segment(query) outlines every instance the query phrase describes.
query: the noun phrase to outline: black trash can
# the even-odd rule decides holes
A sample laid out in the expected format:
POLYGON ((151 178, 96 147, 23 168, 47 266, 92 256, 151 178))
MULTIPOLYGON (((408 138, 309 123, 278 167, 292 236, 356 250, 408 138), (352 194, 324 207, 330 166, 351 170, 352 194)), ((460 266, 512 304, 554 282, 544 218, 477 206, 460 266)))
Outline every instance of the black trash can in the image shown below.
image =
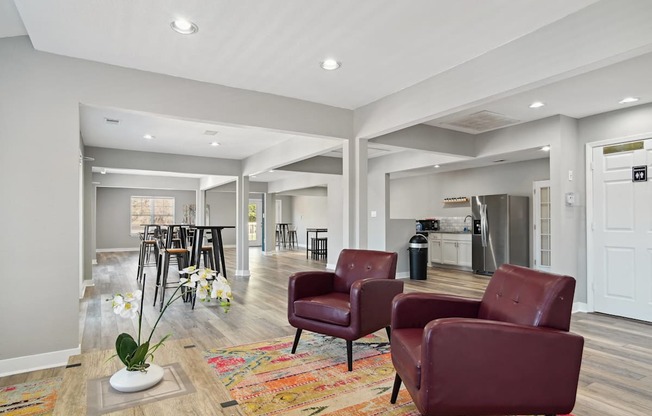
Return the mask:
POLYGON ((422 235, 416 233, 409 241, 409 247, 410 279, 415 280, 426 280, 427 274, 428 240, 422 235))

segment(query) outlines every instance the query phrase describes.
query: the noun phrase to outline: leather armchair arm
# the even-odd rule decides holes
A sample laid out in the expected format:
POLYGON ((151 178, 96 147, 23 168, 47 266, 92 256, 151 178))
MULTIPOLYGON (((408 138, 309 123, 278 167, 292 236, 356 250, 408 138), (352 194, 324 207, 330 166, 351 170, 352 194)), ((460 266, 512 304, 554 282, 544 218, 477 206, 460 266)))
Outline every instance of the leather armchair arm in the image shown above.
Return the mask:
POLYGON ((580 336, 568 332, 542 327, 534 327, 494 321, 459 318, 446 318, 431 322, 424 329, 421 360, 422 368, 421 390, 438 392, 430 399, 438 400, 434 396, 447 397, 446 402, 454 406, 468 404, 470 396, 474 406, 489 407, 500 404, 500 392, 509 392, 513 414, 522 414, 517 411, 537 403, 548 404, 553 403, 562 404, 559 409, 572 409, 579 376, 584 339, 580 336))
POLYGON ((403 292, 404 282, 393 279, 380 279, 370 278, 356 281, 351 287, 350 293, 351 315, 351 323, 356 333, 369 333, 390 325, 391 319, 391 307, 393 298, 403 292))
POLYGON ((335 275, 333 272, 321 271, 305 271, 294 273, 289 277, 288 290, 288 299, 290 304, 295 300, 306 297, 322 295, 333 291, 334 279, 335 275))
POLYGON ((406 293, 398 296, 393 300, 391 323, 392 329, 405 328, 423 328, 431 321, 437 319, 454 317, 473 318, 477 317, 480 305, 480 300, 470 299, 446 295, 423 293, 406 293))

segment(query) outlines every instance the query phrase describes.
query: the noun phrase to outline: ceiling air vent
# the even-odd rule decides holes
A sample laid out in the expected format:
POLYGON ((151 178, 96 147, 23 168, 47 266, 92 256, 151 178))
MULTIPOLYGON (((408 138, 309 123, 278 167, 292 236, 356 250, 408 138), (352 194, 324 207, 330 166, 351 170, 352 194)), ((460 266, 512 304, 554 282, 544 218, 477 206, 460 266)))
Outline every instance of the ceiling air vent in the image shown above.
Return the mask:
POLYGON ((513 119, 506 116, 488 111, 480 111, 443 124, 442 126, 448 126, 452 128, 472 133, 480 133, 516 124, 522 122, 519 120, 513 119))
POLYGON ((105 118, 105 122, 108 124, 117 125, 121 122, 120 121, 119 119, 105 118))

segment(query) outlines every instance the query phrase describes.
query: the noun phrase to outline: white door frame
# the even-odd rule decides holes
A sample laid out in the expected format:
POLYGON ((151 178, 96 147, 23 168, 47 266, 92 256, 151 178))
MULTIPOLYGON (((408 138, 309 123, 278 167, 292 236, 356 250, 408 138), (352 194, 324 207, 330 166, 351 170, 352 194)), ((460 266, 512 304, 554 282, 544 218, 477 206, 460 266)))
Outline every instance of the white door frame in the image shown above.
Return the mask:
POLYGON ((263 199, 251 198, 249 200, 249 204, 256 204, 256 240, 249 240, 249 247, 262 247, 263 243, 263 230, 264 226, 263 215, 263 199))
MULTIPOLYGON (((533 262, 532 266, 535 269, 550 271, 552 264, 552 257, 550 266, 541 267, 541 262, 537 263, 538 258, 540 261, 541 245, 540 237, 541 229, 540 231, 541 209, 541 189, 546 188, 551 189, 550 180, 533 181, 533 205, 532 203, 533 213, 532 223, 533 231, 533 249, 532 258, 533 262)), ((551 213, 552 207, 551 205, 549 215, 552 223, 552 217, 551 213)), ((551 240, 549 244, 553 244, 551 240)))
POLYGON ((594 217, 593 196, 593 185, 592 162, 593 148, 624 143, 652 138, 652 132, 648 132, 639 134, 628 136, 587 143, 585 147, 586 185, 586 232, 587 254, 586 258, 587 294, 587 312, 593 312, 595 299, 593 275, 594 276, 593 263, 595 251, 592 226, 594 217))

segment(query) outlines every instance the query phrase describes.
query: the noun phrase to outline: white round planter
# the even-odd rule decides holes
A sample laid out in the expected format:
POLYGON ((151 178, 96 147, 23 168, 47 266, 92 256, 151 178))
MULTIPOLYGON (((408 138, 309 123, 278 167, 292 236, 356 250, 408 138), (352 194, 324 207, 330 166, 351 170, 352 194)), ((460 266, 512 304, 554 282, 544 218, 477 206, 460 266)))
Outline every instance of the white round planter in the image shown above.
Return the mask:
POLYGON ((162 367, 151 363, 146 372, 138 371, 128 371, 124 368, 115 373, 109 380, 111 386, 116 390, 122 392, 135 392, 144 390, 152 387, 159 383, 163 379, 164 371, 162 367))

